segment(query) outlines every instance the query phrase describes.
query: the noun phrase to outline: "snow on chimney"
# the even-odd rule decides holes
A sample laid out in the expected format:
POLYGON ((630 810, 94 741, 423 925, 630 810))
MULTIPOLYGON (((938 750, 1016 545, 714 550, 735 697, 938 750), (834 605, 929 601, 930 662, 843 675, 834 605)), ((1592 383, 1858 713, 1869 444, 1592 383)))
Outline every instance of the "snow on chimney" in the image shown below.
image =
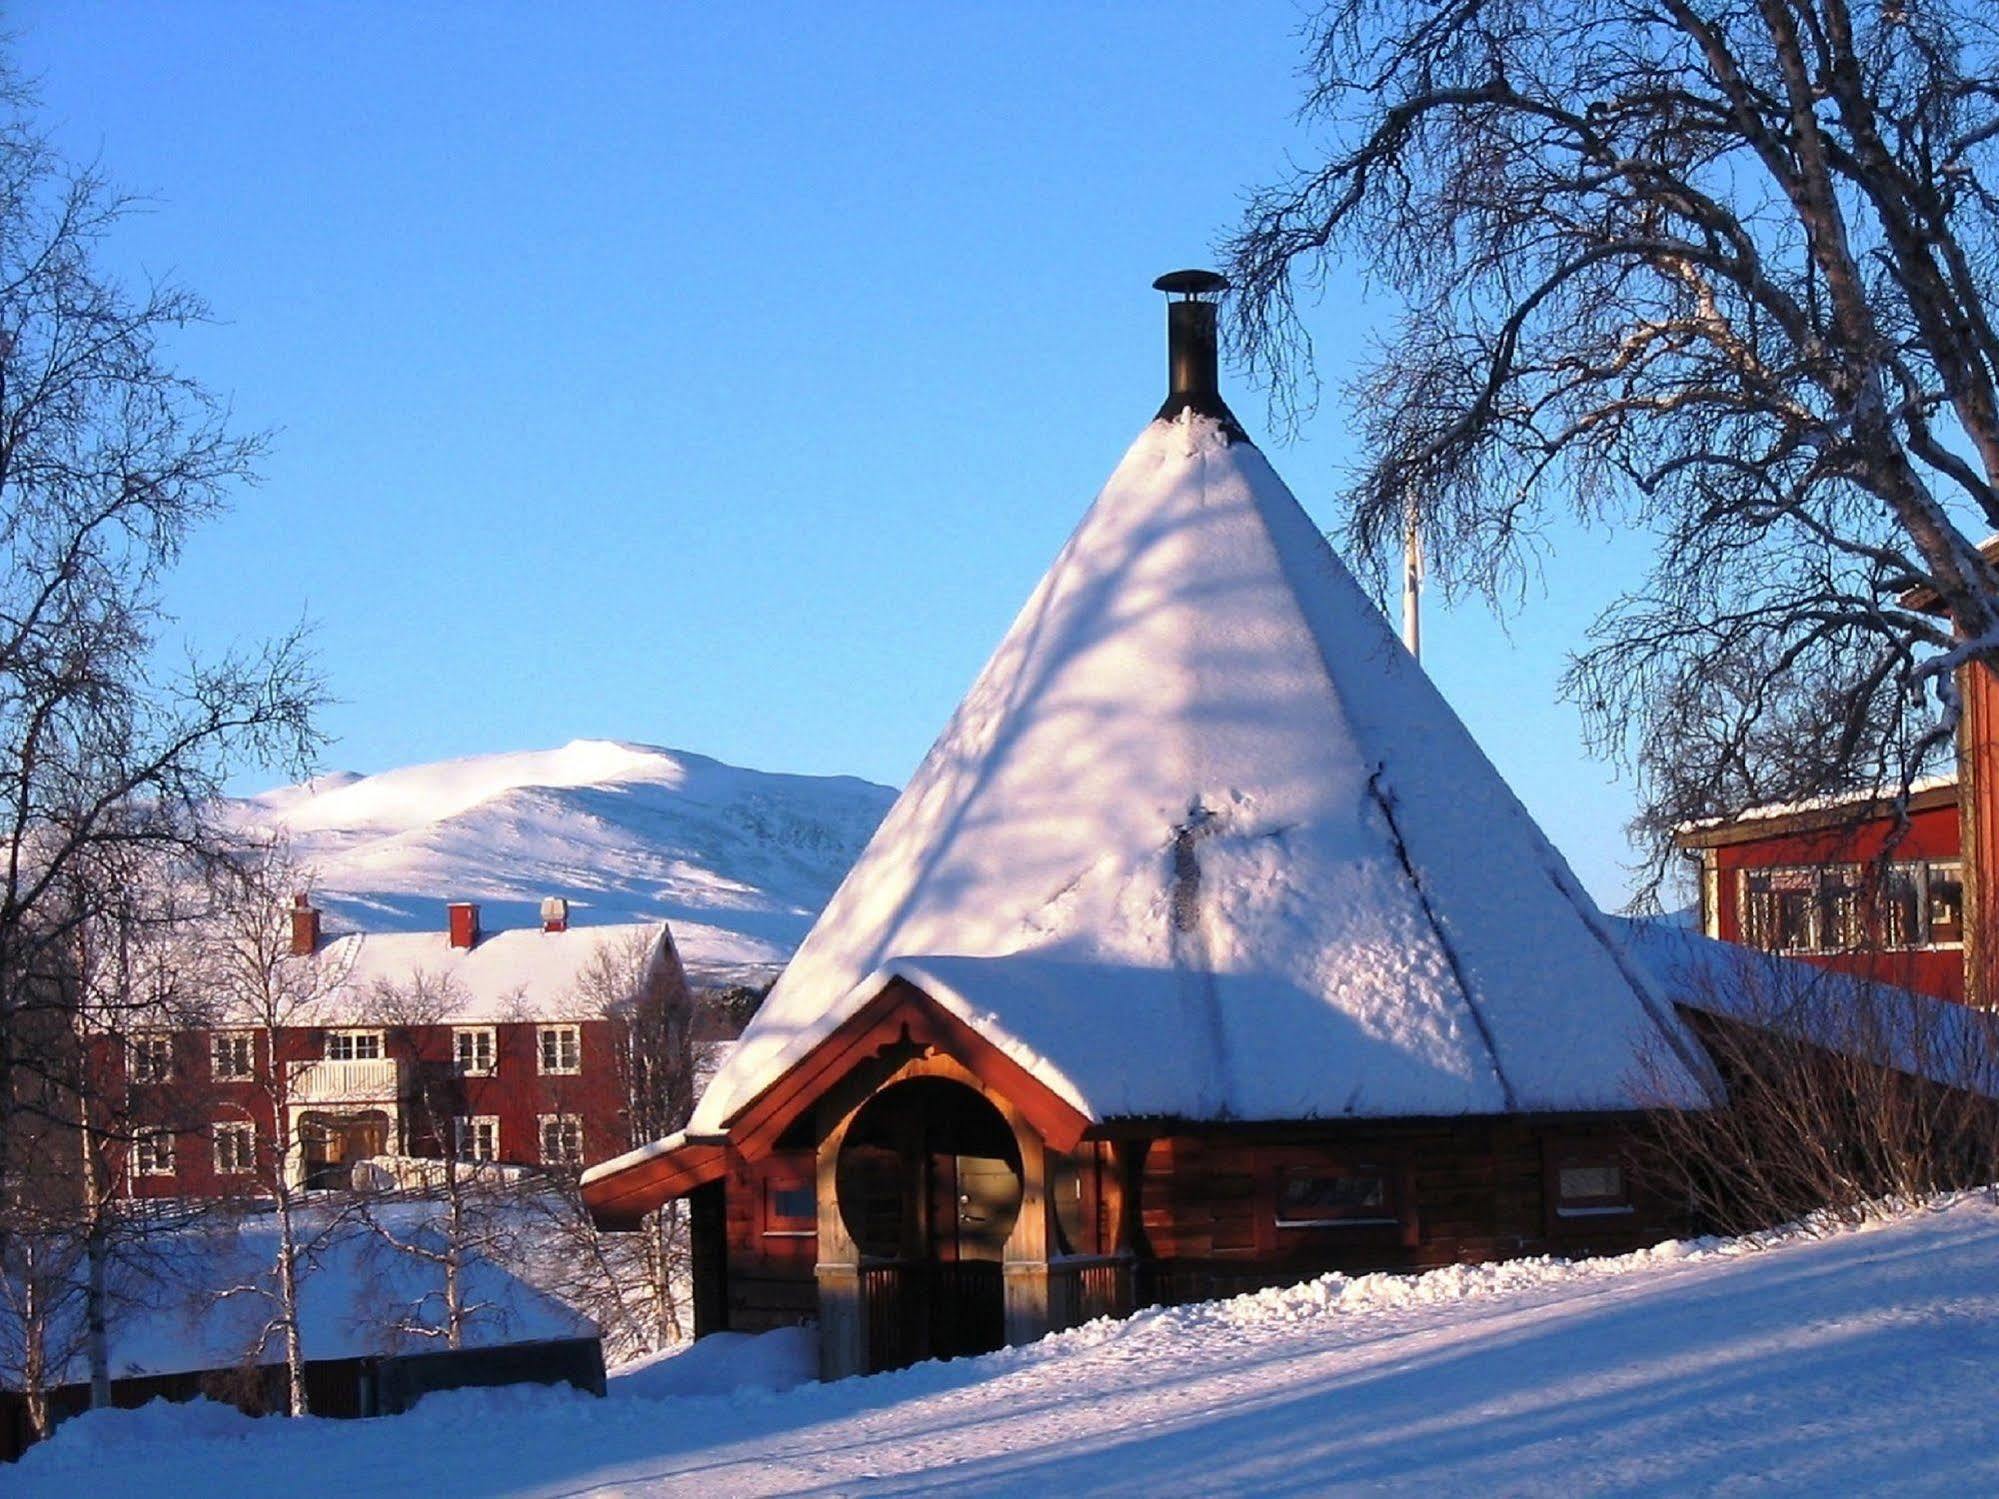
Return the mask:
POLYGON ((479 907, 476 903, 464 902, 454 902, 447 905, 449 939, 451 948, 471 950, 477 943, 480 935, 479 907))
POLYGON ((305 893, 296 893, 290 913, 291 923, 291 953, 295 956, 309 956, 315 952, 320 942, 321 932, 321 913, 311 905, 309 898, 305 893))
POLYGON ((566 932, 569 922, 569 902, 564 898, 552 896, 543 899, 540 909, 543 931, 550 933, 566 932))

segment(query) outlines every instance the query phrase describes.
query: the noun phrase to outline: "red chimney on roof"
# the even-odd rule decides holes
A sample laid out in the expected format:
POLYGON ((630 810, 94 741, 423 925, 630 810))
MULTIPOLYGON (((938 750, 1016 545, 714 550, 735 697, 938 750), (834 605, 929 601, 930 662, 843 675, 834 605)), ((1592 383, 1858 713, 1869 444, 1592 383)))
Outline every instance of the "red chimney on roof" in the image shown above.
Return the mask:
POLYGON ((479 905, 468 902, 454 902, 447 905, 450 946, 456 949, 471 949, 477 944, 480 934, 479 905))
POLYGON ((550 933, 558 933, 566 931, 569 923, 569 902, 564 898, 551 896, 543 899, 540 909, 543 931, 550 933))
POLYGON ((296 893, 291 910, 291 953, 295 956, 309 956, 316 951, 321 935, 321 914, 311 904, 306 893, 296 893))

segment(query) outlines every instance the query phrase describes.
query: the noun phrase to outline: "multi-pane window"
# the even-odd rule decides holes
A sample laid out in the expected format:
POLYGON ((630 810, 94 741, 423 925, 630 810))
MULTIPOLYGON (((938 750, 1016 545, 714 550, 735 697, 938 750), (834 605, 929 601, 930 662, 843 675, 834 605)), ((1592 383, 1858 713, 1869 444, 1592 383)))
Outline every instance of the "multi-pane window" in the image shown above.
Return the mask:
POLYGON ((543 1074, 575 1074, 581 1071, 580 1027, 573 1025, 554 1025, 538 1027, 539 1071, 543 1074))
POLYGON ((483 1162, 496 1162, 500 1159, 499 1122, 497 1116, 461 1116, 454 1121, 457 1153, 460 1159, 483 1162))
POLYGON ((246 1121, 224 1121, 216 1124, 213 1129, 214 1161, 216 1173, 224 1175, 245 1174, 256 1170, 257 1143, 254 1125, 246 1121))
POLYGON ((175 1173, 173 1135, 163 1127, 138 1130, 133 1137, 132 1162, 134 1174, 144 1176, 170 1176, 175 1173))
POLYGON ((252 1032, 217 1032, 212 1040, 213 1076, 218 1080, 241 1080, 253 1077, 255 1069, 255 1038, 252 1032))
POLYGON ((552 1165, 580 1165, 583 1157, 582 1124, 580 1115, 540 1115, 539 1124, 542 1163, 552 1165))
POLYGON ((369 1030, 365 1031, 329 1031, 325 1039, 325 1055, 328 1060, 341 1061, 380 1060, 384 1054, 382 1032, 369 1030))
POLYGON ((1910 861, 1887 864, 1844 864, 1747 869, 1740 872, 1739 905, 1743 939, 1751 945, 1776 952, 1826 952, 1913 948, 1961 941, 1962 873, 1957 862, 1923 863, 1910 861))
POLYGON ((129 1075, 134 1082, 162 1082, 172 1077, 172 1050, 171 1037, 165 1033, 145 1033, 134 1036, 129 1043, 128 1058, 129 1075))
POLYGON ((491 1028, 461 1028, 454 1031, 454 1053, 457 1070, 464 1075, 489 1075, 494 1071, 496 1051, 495 1031, 491 1028))

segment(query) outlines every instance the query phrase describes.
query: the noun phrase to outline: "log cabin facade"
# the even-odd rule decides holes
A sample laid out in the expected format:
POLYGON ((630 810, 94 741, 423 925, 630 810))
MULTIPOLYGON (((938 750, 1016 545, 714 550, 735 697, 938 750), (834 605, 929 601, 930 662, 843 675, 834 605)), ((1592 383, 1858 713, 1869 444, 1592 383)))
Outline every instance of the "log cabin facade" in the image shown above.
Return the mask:
POLYGON ((817 1321, 826 1378, 1019 1343, 1088 1318, 1341 1270, 1404 1269, 1546 1251, 1572 1253, 1649 1243, 1681 1223, 1627 1168, 1650 1109, 1705 1106, 1718 1086, 1697 1040, 1621 949, 1591 901, 1220 400, 1211 274, 1167 276, 1170 395, 1078 528, 703 1097, 685 1131, 587 1171, 584 1195, 601 1224, 624 1227, 669 1198, 690 1203, 698 1333, 817 1321))

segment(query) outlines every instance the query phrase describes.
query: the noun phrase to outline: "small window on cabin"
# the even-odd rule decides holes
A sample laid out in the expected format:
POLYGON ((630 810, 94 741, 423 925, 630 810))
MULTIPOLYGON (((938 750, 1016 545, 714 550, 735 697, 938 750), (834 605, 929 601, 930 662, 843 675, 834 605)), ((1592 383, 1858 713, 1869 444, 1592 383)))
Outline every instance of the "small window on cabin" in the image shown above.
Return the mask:
POLYGON ((805 1237, 817 1235, 817 1202, 815 1179, 808 1177, 786 1177, 767 1180, 765 1186, 765 1219, 763 1233, 771 1237, 805 1237))
POLYGON ((1963 941, 1963 882, 1962 865, 1958 862, 1937 862, 1929 864, 1927 886, 1928 937, 1931 944, 1955 944, 1963 941))
POLYGON ((1881 945, 1886 948, 1903 949, 1921 946, 1925 940, 1924 922, 1925 904, 1923 888, 1925 868, 1922 864, 1898 863, 1890 866, 1882 873, 1879 901, 1881 945))
POLYGON ((1276 1226, 1283 1228, 1337 1227, 1398 1222, 1385 1169, 1365 1164, 1347 1170, 1315 1166, 1288 1168, 1280 1178, 1276 1209, 1276 1226))
POLYGON ((1621 1163, 1613 1159, 1572 1156, 1563 1159, 1556 1168, 1556 1209, 1559 1217, 1582 1217, 1629 1213, 1633 1210, 1626 1173, 1621 1163))
POLYGON ((132 1167, 134 1174, 141 1176, 172 1176, 175 1172, 174 1138, 171 1132, 163 1128, 139 1129, 133 1136, 132 1167))
POLYGON ((254 1124, 246 1121, 226 1121, 215 1124, 213 1134, 214 1171, 221 1175, 238 1175, 254 1172, 257 1168, 257 1138, 254 1124))

